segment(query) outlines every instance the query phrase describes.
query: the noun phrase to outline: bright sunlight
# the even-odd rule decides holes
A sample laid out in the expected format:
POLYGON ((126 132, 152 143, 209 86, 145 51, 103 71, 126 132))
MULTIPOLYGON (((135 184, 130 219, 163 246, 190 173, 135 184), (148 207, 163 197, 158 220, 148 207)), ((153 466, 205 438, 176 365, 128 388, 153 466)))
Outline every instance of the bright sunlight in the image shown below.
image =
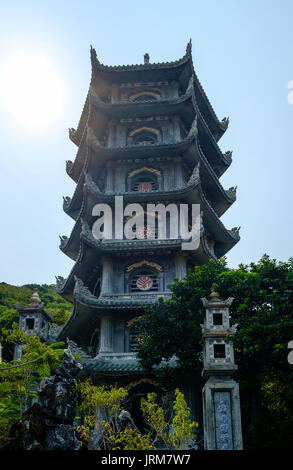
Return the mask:
POLYGON ((22 127, 31 128, 42 128, 47 127, 53 124, 58 120, 63 108, 64 92, 61 81, 52 63, 40 54, 20 52, 16 54, 0 65, 0 97, 1 103, 12 116, 22 127))

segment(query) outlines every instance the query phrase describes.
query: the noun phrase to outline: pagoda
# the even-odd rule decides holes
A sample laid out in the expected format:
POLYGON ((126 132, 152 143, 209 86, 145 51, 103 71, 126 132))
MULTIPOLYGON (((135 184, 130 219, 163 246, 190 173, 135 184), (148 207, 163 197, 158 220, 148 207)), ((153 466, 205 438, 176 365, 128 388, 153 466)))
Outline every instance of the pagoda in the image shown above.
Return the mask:
POLYGON ((224 256, 239 240, 239 228, 226 229, 220 218, 236 199, 236 188, 223 189, 219 179, 232 163, 231 151, 222 152, 217 143, 228 127, 229 118, 218 119, 194 70, 190 40, 183 58, 173 62, 150 63, 149 55, 145 53, 143 65, 107 66, 99 62, 95 49, 91 48, 91 77, 89 89, 77 129, 69 128, 69 137, 77 148, 75 160, 66 162, 66 171, 76 184, 73 197, 64 197, 63 209, 75 222, 70 236, 61 236, 60 249, 75 262, 67 278, 57 277, 57 292, 73 304, 72 314, 59 335, 59 339, 70 338, 84 353, 84 374, 94 377, 97 383, 112 383, 117 381, 131 389, 143 384, 143 391, 155 383, 155 371, 153 377, 147 376, 136 359, 137 337, 137 318, 144 313, 145 307, 161 298, 166 299, 170 296, 170 286, 175 277, 182 279, 190 268, 224 256), (123 234, 118 238, 105 233, 104 239, 96 239, 92 229, 97 219, 94 208, 98 204, 106 204, 114 210, 116 196, 123 196, 123 205, 139 203, 146 214, 146 204, 199 204, 201 213, 200 241, 196 249, 183 251, 180 238, 174 239, 167 235, 163 240, 156 230, 151 238, 146 227, 131 239, 126 239, 123 234))

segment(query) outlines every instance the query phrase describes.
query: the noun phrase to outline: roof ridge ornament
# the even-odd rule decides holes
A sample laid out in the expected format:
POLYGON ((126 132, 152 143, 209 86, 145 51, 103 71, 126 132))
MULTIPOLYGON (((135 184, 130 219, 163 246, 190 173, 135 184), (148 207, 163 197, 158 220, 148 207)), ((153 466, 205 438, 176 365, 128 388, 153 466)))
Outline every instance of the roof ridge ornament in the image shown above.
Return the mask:
POLYGON ((188 138, 190 138, 194 136, 196 137, 198 134, 197 121, 197 117, 196 115, 193 121, 187 137, 188 138))
POLYGON ((223 128, 224 126, 224 129, 227 129, 229 124, 229 117, 225 117, 221 120, 221 124, 223 128))
POLYGON ((39 296, 38 290, 36 287, 33 291, 33 294, 31 295, 30 302, 32 304, 37 304, 35 303, 41 304, 41 300, 39 296))
POLYGON ((232 159, 232 155, 233 151, 227 151, 223 154, 225 158, 231 161, 232 159))
POLYGON ((144 56, 144 65, 148 65, 149 63, 150 57, 148 53, 145 53, 144 56))
POLYGON ((213 283, 211 287, 211 292, 209 296, 210 298, 215 299, 220 299, 220 295, 217 290, 218 288, 218 287, 217 283, 213 283))
POLYGON ((68 129, 69 133, 69 137, 72 142, 76 143, 76 129, 72 127, 73 128, 70 128, 68 129))
POLYGON ((200 175, 199 171, 200 167, 200 160, 196 166, 195 166, 191 175, 189 179, 188 184, 189 185, 193 183, 199 179, 200 175))
POLYGON ((66 170, 67 174, 70 174, 71 170, 73 166, 73 162, 70 160, 66 160, 66 170))
POLYGON ((92 293, 84 284, 82 280, 75 275, 74 274, 75 285, 74 290, 74 294, 78 294, 87 296, 90 299, 96 299, 98 298, 94 295, 92 293))
POLYGON ((235 237, 240 238, 239 233, 241 227, 240 226, 238 227, 234 227, 228 231, 231 233, 231 235, 235 237))
POLYGON ((236 197, 237 185, 235 186, 230 187, 227 191, 226 189, 226 193, 230 196, 235 198, 236 197))
POLYGON ((90 49, 91 61, 92 65, 96 65, 100 64, 99 59, 98 61, 97 54, 95 48, 94 49, 92 45, 90 45, 90 49))
POLYGON ((62 287, 66 280, 67 279, 62 276, 56 276, 55 274, 56 282, 56 288, 59 289, 62 287))
POLYGON ((186 54, 187 54, 191 55, 192 49, 192 40, 191 37, 188 43, 187 42, 186 50, 186 54))
POLYGON ((68 196, 62 196, 63 198, 63 208, 66 209, 68 208, 71 202, 71 198, 68 196))
POLYGON ((60 236, 59 234, 60 243, 59 247, 61 248, 59 249, 64 249, 65 245, 67 244, 68 238, 68 237, 64 235, 60 236))

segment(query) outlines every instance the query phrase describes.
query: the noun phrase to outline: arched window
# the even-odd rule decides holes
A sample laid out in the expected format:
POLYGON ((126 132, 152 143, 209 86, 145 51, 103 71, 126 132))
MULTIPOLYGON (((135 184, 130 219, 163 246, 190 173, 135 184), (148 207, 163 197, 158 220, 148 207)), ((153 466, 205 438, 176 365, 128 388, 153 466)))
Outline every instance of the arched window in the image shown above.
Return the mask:
POLYGON ((129 145, 152 145, 157 143, 161 141, 161 134, 159 130, 154 128, 143 127, 131 131, 128 136, 127 140, 129 145))
POLYGON ((161 180, 161 173, 159 170, 151 168, 144 167, 136 170, 131 171, 128 175, 127 180, 127 186, 129 191, 148 192, 158 190, 160 186, 161 180))
POLYGON ((146 171, 138 174, 132 178, 131 183, 131 191, 146 192, 148 192, 153 191, 158 189, 158 179, 156 175, 146 171))
POLYGON ((153 292, 163 291, 163 279, 162 266, 157 263, 153 261, 143 260, 132 264, 126 268, 125 277, 125 291, 134 293, 153 292))
POLYGON ((152 132, 146 131, 142 131, 133 137, 132 142, 135 145, 151 145, 157 143, 157 135, 152 132))
POLYGON ((150 101, 158 100, 161 98, 160 93, 151 91, 141 91, 139 92, 138 92, 129 96, 129 100, 133 102, 137 102, 150 101))

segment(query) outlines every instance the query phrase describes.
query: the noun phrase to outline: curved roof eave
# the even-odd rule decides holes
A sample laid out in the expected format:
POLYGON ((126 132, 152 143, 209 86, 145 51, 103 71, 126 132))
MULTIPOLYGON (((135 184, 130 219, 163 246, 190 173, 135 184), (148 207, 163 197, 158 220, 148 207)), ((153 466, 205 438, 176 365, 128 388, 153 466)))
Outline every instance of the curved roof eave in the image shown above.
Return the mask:
MULTIPOLYGON (((196 149, 199 154, 204 169, 209 175, 222 197, 227 203, 227 209, 236 199, 235 191, 229 190, 224 190, 218 178, 203 152, 195 135, 176 144, 165 144, 158 146, 161 148, 170 148, 170 146, 177 151, 181 148, 185 151, 184 147, 188 148, 195 142, 196 149)), ((72 213, 80 210, 75 208, 77 202, 77 206, 81 200, 84 183, 84 175, 89 164, 90 157, 87 157, 84 166, 83 171, 81 172, 72 198, 65 198, 63 206, 65 212, 76 220, 77 214, 72 213)), ((103 148, 95 142, 94 144, 95 152, 97 149, 97 144, 100 151, 114 150, 103 148)), ((140 149, 145 150, 145 147, 141 147, 133 146, 132 149, 136 150, 140 149)), ((96 185, 92 181, 91 186, 96 185)), ((108 195, 104 194, 105 198, 108 198, 108 195)))
POLYGON ((205 109, 204 113, 209 115, 209 123, 212 128, 211 131, 216 133, 216 141, 220 138, 228 127, 229 120, 225 118, 220 122, 199 80, 195 70, 192 58, 192 50, 191 39, 186 48, 186 52, 184 56, 178 60, 169 62, 118 66, 109 66, 102 64, 98 61, 95 49, 91 47, 91 76, 89 89, 80 119, 76 130, 74 129, 70 129, 70 139, 77 145, 79 146, 85 126, 88 119, 89 109, 89 97, 94 80, 95 75, 100 73, 117 76, 120 73, 140 71, 149 71, 172 69, 178 69, 178 74, 182 66, 190 65, 190 72, 189 76, 193 78, 193 85, 198 91, 203 102, 205 109))

